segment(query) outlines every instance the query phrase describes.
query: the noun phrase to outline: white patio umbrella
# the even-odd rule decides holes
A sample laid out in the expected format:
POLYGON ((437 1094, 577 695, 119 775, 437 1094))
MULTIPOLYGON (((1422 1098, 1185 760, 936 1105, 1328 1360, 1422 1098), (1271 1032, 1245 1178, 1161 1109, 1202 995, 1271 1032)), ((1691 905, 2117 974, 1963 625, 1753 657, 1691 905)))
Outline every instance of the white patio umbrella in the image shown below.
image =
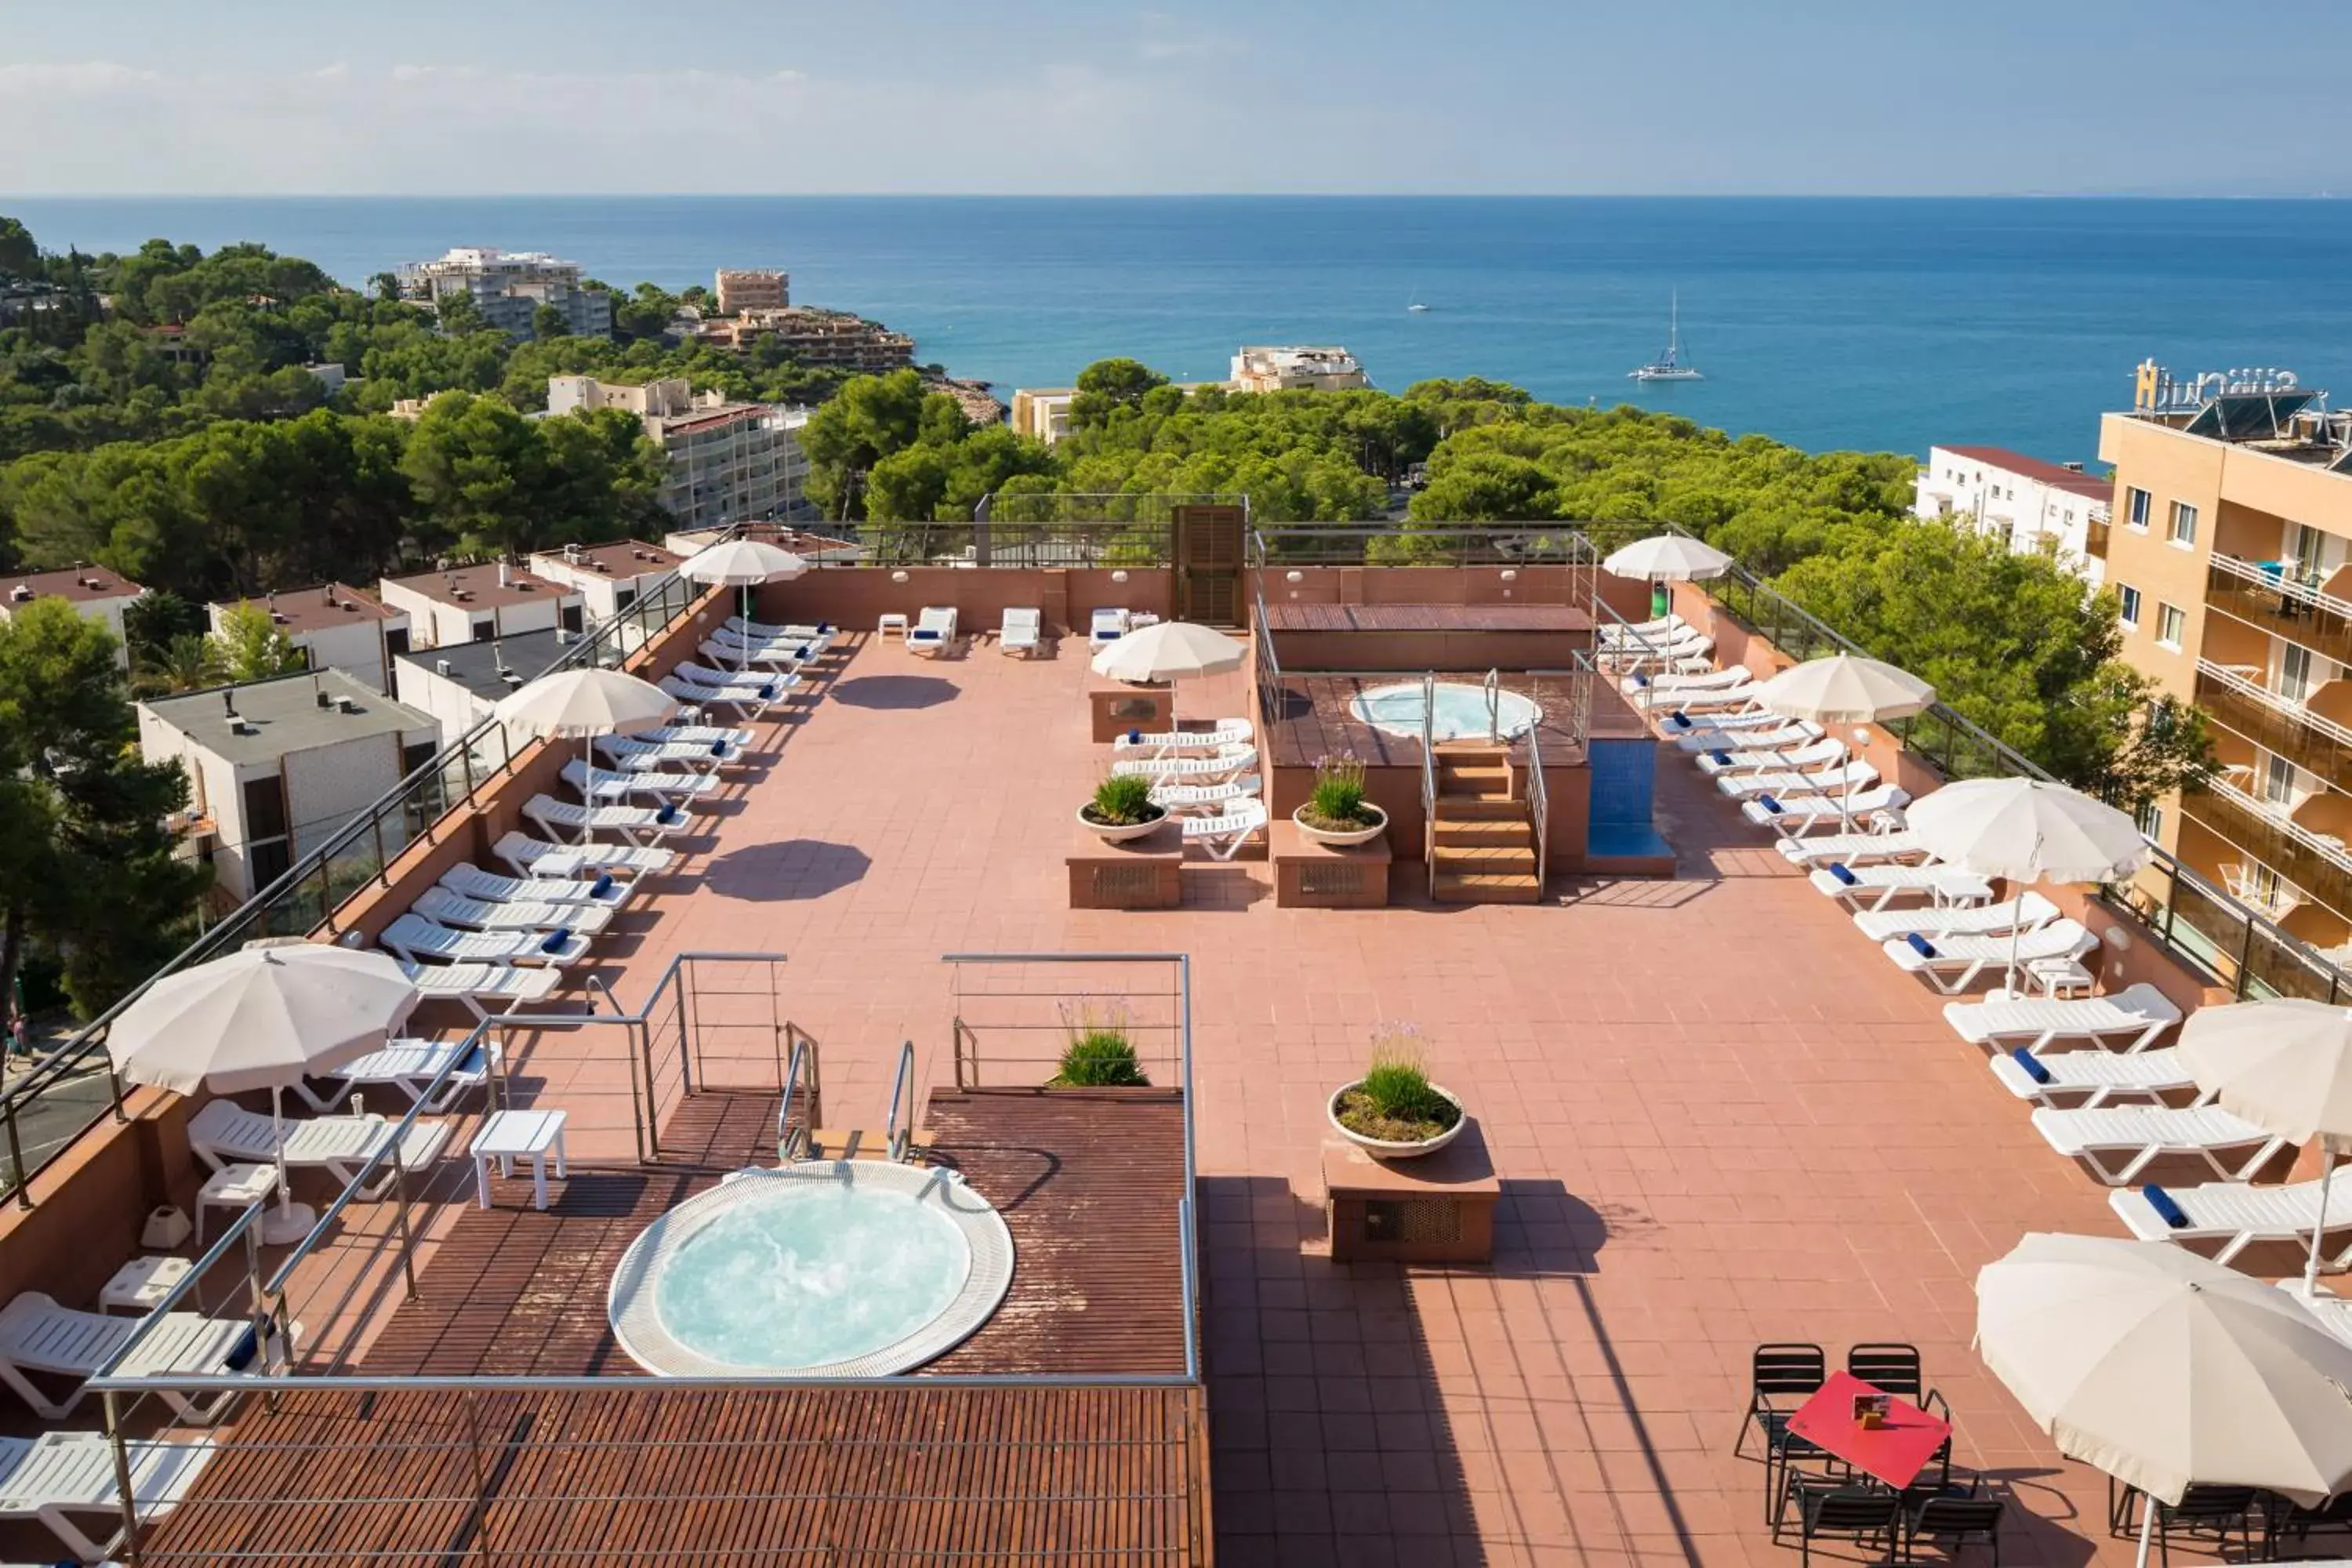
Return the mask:
POLYGON ((272 1092, 278 1147, 278 1208, 263 1220, 263 1239, 274 1245, 298 1240, 316 1223, 310 1206, 292 1203, 283 1154, 282 1091, 287 1086, 381 1048, 414 1009, 419 994, 394 960, 385 953, 301 942, 247 949, 158 980, 110 1026, 106 1046, 117 1071, 124 1079, 182 1092, 231 1094, 268 1087, 272 1092))
POLYGON ((1213 628, 1192 623, 1169 620, 1122 636, 1094 655, 1090 667, 1096 673, 1109 679, 1133 682, 1175 681, 1237 669, 1246 655, 1246 645, 1213 628))
MULTIPOLYGON (((2157 1500, 2175 1503, 2193 1483, 2265 1487, 2315 1506, 2352 1483, 2352 1352, 2289 1294, 2168 1243, 2033 1233, 1978 1275, 1977 1348, 1986 1363, 2067 1456, 2090 1463, 2157 1500)), ((2144 1564, 2155 1514, 2150 1506, 2143 1521, 2139 1560, 2144 1564)))
MULTIPOLYGON (((1877 722, 1917 714, 1935 701, 1934 687, 1892 664, 1843 653, 1799 664, 1768 679, 1756 690, 1755 700, 1770 711, 1831 727, 1877 722)), ((1841 802, 1841 826, 1850 828, 1851 775, 1847 776, 1841 802)))
POLYGON ((2317 1136, 2323 1140, 2320 1224, 2315 1226, 2304 1281, 2305 1294, 2315 1293, 2336 1160, 2352 1142, 2352 1010, 2306 999, 2284 998, 2200 1008, 2181 1026, 2179 1053, 2200 1089, 2214 1095, 2221 1108, 2297 1144, 2317 1136))
MULTIPOLYGON (((2020 887, 2038 880, 2063 884, 2107 883, 2132 875, 2146 863, 2151 851, 2132 817, 2069 786, 2030 777, 1962 780, 1933 791, 1907 809, 1906 826, 1933 857, 1985 878, 2001 878, 2020 887)), ((2019 933, 2013 926, 2009 983, 2013 985, 2019 933)))
POLYGON ((1654 584, 1653 612, 1658 614, 1657 585, 1668 581, 1705 580, 1721 575, 1734 564, 1732 557, 1685 534, 1669 533, 1644 538, 1622 547, 1602 560, 1602 569, 1614 576, 1646 579, 1654 584))
POLYGON ((589 742, 594 736, 631 733, 661 726, 677 710, 677 701, 659 687, 620 670, 592 667, 570 668, 544 676, 514 691, 493 707, 493 717, 536 737, 581 737, 583 763, 593 784, 595 772, 589 742))
POLYGON ((678 571, 691 580, 708 584, 737 585, 742 588, 740 615, 747 622, 751 617, 751 586, 763 583, 793 579, 808 571, 808 563, 802 558, 777 546, 752 539, 738 538, 711 544, 683 562, 678 571))

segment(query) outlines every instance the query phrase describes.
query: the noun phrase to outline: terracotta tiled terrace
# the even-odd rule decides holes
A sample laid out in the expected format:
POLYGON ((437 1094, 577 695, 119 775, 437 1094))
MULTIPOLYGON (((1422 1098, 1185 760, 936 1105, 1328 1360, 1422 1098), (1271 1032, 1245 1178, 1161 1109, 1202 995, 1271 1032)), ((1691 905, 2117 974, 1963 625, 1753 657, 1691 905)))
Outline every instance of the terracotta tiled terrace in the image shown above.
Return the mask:
MULTIPOLYGON (((1277 910, 1262 865, 1218 868, 1196 906, 1158 914, 1070 910, 1064 869, 1074 808, 1102 773, 1105 751, 1088 742, 1083 647, 1030 663, 982 646, 936 662, 863 641, 800 713, 762 731, 760 758, 683 868, 628 914, 596 973, 627 1005, 644 998, 676 953, 782 951, 784 1009, 822 1043, 828 1119, 878 1124, 901 1040, 914 1040, 929 1086, 950 1079, 951 952, 1155 951, 1191 953, 1217 1561, 1225 1564, 1793 1563, 1762 1523, 1763 1468, 1730 1454, 1758 1341, 1914 1341, 1958 1417, 1957 1461, 2014 1489, 2009 1562, 2121 1561, 2130 1547, 2104 1534, 2104 1478, 2060 1459, 1969 1351, 1975 1272, 2030 1229, 2114 1232, 2103 1189, 2048 1150, 1924 987, 1896 971, 1685 767, 1660 765, 1660 825, 1680 853, 1673 880, 1557 885, 1542 906, 1277 910), (1494 1266, 1447 1269, 1334 1264, 1324 1254, 1319 1163, 1327 1093, 1357 1071, 1376 1020, 1413 1020, 1429 1037, 1434 1072, 1478 1117, 1505 1186, 1494 1266)), ((536 1104, 581 1107, 572 1157, 593 1171, 634 1160, 618 1068, 568 1052, 553 1034, 518 1055, 518 1078, 536 1104)), ((1180 713, 1245 711, 1238 675, 1181 688, 1180 713)))

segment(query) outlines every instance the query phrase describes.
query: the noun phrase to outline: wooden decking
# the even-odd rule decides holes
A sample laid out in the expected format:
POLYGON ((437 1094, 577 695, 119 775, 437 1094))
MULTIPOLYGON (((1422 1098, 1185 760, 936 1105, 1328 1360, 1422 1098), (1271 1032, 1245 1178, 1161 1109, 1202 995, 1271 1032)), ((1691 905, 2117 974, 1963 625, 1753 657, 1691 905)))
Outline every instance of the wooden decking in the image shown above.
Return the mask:
MULTIPOLYGON (((1319 758, 1351 754, 1371 766, 1420 767, 1422 748, 1418 737, 1395 737, 1356 720, 1349 705, 1362 692, 1388 686, 1419 683, 1419 676, 1401 674, 1393 678, 1309 675, 1286 675, 1283 710, 1269 718, 1265 742, 1271 765, 1277 767, 1312 767, 1319 758)), ((1500 678, 1503 688, 1533 696, 1545 711, 1538 728, 1546 766, 1574 765, 1584 761, 1583 748, 1570 728, 1570 715, 1564 710, 1570 695, 1564 683, 1550 680, 1538 690, 1528 677, 1506 674, 1500 678)))
MULTIPOLYGON (((495 1208, 462 1215, 356 1370, 368 1376, 610 1376, 610 1385, 588 1391, 300 1393, 271 1412, 250 1401, 190 1500, 152 1533, 146 1562, 859 1564, 958 1562, 1188 1565, 1208 1561, 1205 1406, 1199 1386, 1069 1387, 860 1383, 815 1389, 674 1390, 641 1374, 610 1336, 604 1290, 622 1253, 650 1219, 772 1149, 774 1097, 707 1092, 683 1102, 664 1130, 664 1149, 694 1151, 693 1163, 574 1170, 545 1213, 530 1209, 527 1177, 494 1184, 495 1208)), ((982 1092, 934 1095, 929 1110, 938 1153, 1004 1212, 1017 1251, 1013 1289, 991 1321, 927 1373, 1182 1376, 1184 1328, 1177 1203, 1183 1190, 1182 1108, 1176 1097, 982 1092)))
POLYGON ((1266 621, 1272 631, 1400 633, 1441 632, 1589 632, 1592 626, 1591 615, 1569 605, 1456 605, 1436 604, 1338 605, 1278 602, 1267 605, 1266 621))

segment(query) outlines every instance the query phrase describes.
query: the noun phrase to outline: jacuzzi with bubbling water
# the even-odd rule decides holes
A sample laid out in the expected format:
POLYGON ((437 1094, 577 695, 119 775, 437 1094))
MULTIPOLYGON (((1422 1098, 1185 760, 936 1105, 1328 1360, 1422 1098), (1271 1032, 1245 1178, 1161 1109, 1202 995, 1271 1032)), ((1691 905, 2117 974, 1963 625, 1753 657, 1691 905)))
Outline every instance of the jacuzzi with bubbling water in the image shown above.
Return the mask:
MULTIPOLYGON (((1381 686, 1362 691, 1349 701, 1349 712, 1359 721, 1386 734, 1419 739, 1423 731, 1424 686, 1419 681, 1381 686)), ((1485 740, 1491 733, 1488 692, 1481 686, 1440 681, 1428 689, 1433 696, 1431 732, 1434 741, 1485 740)), ((1493 731, 1504 740, 1516 739, 1536 727, 1543 714, 1534 700, 1518 693, 1499 689, 1494 693, 1493 731)))
POLYGON ((837 1161, 742 1171, 657 1219, 631 1244, 614 1274, 607 1298, 613 1332, 630 1358, 656 1375, 879 1377, 909 1370, 947 1352, 983 1325, 1002 1302, 1011 1282, 1014 1250, 1004 1220, 990 1203, 950 1171, 877 1161, 837 1161))

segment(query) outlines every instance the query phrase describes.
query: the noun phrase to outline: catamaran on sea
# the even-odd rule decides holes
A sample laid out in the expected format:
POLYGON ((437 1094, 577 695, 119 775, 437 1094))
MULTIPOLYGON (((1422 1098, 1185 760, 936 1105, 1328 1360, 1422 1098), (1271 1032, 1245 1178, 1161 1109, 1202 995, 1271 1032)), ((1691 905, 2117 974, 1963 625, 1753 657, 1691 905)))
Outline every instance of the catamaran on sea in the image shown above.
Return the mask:
POLYGON ((1629 373, 1631 378, 1643 382, 1664 381, 1693 381, 1704 379, 1701 371, 1681 362, 1678 328, 1678 290, 1671 297, 1669 342, 1659 359, 1641 366, 1629 373))

